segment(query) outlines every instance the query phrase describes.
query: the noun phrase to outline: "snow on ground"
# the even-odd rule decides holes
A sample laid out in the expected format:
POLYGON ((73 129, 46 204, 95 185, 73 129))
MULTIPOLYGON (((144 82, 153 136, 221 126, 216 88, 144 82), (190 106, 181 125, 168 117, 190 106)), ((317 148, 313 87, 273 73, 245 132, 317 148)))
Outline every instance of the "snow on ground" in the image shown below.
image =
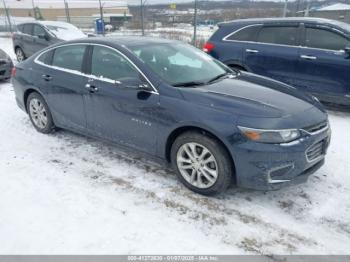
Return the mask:
MULTIPOLYGON (((350 113, 340 113, 330 112, 330 120, 333 132, 332 142, 325 166, 310 178, 307 183, 273 192, 261 192, 232 188, 224 195, 210 198, 193 193, 180 184, 171 170, 135 154, 107 144, 62 130, 50 135, 43 135, 36 132, 25 113, 16 106, 12 84, 1 82, 0 88, 0 254, 133 254, 137 253, 150 254, 244 254, 248 253, 257 254, 275 253, 282 254, 350 254, 350 162, 349 145, 350 113)), ((0 47, 13 54, 10 40, 0 38, 0 47)))

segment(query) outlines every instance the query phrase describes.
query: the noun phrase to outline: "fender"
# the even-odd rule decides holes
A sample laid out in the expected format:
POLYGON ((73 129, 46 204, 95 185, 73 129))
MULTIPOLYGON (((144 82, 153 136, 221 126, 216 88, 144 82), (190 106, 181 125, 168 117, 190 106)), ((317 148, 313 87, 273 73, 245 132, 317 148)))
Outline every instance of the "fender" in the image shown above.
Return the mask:
POLYGON ((184 122, 180 122, 172 126, 169 130, 164 136, 160 137, 157 143, 157 155, 160 157, 165 159, 169 161, 169 157, 172 143, 173 143, 177 136, 184 132, 192 130, 201 130, 208 133, 213 136, 221 142, 226 148, 229 154, 233 157, 231 153, 229 141, 225 137, 224 135, 215 130, 210 127, 199 122, 193 121, 188 121, 184 122))
POLYGON ((226 60, 228 61, 224 61, 223 63, 228 66, 235 66, 235 65, 243 68, 248 72, 252 72, 252 70, 241 61, 239 60, 226 60))

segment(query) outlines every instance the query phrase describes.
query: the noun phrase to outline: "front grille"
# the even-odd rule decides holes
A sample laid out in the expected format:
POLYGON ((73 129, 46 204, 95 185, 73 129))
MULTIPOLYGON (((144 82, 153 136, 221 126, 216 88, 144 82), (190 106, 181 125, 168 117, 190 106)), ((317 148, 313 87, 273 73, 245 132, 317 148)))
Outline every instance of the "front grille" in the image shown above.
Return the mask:
POLYGON ((6 70, 1 70, 0 73, 1 77, 3 75, 5 75, 6 70))
POLYGON ((325 154, 325 141, 323 140, 313 145, 308 149, 306 153, 307 159, 308 161, 312 161, 320 157, 325 154))
POLYGON ((305 128, 302 128, 306 131, 310 133, 313 133, 323 129, 327 127, 328 126, 328 122, 326 121, 321 123, 320 123, 316 125, 309 126, 305 128))

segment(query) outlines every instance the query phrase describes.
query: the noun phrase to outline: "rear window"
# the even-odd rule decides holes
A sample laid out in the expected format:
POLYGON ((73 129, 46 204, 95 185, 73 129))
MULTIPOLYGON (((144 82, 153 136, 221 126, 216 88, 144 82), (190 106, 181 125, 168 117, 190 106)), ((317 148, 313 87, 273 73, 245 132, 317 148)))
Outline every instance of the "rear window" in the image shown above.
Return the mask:
POLYGON ((263 43, 267 43, 285 45, 289 45, 293 46, 297 44, 297 33, 298 31, 296 26, 271 26, 269 27, 263 27, 259 33, 257 41, 263 43))
POLYGON ((42 54, 38 57, 38 61, 45 64, 50 65, 52 60, 53 50, 49 50, 51 51, 48 51, 42 54))
POLYGON ((82 64, 85 51, 86 47, 85 45, 71 45, 69 46, 59 47, 55 49, 52 64, 54 66, 62 68, 81 72, 82 70, 82 64))
POLYGON ((253 25, 241 29, 230 35, 226 38, 226 40, 237 41, 255 41, 256 39, 256 37, 259 27, 258 25, 253 25))

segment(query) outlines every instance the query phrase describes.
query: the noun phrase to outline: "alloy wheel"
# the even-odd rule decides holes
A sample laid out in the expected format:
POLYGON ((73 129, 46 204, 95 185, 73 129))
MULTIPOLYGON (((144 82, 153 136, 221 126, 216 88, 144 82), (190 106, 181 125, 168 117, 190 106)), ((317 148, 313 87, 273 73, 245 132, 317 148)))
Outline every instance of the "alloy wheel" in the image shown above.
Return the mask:
POLYGON ((43 129, 47 126, 48 119, 47 117, 47 113, 44 104, 38 99, 34 98, 30 101, 29 106, 29 112, 32 119, 34 123, 38 128, 43 129))
POLYGON ((208 188, 214 185, 217 180, 218 176, 218 166, 216 160, 214 156, 209 149, 204 146, 197 143, 186 143, 180 147, 177 153, 177 166, 182 176, 187 182, 196 187, 203 189, 208 188))
POLYGON ((19 47, 16 51, 17 61, 20 62, 24 61, 24 53, 23 52, 19 47))

